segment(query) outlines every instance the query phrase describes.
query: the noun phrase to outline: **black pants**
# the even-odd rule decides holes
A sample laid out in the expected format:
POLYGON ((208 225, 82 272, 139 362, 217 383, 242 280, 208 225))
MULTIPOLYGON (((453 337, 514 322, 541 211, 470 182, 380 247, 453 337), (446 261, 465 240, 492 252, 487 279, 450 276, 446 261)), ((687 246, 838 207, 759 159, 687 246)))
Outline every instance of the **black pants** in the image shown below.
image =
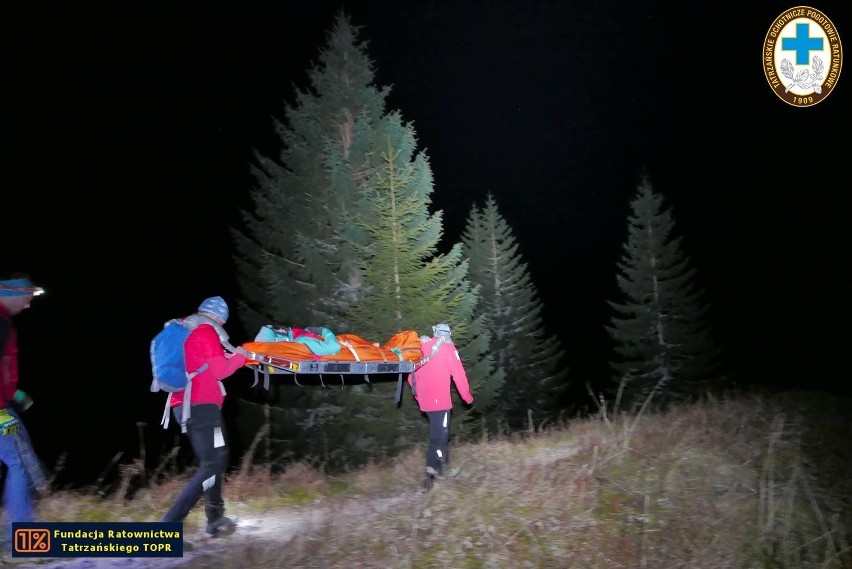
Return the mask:
POLYGON ((445 410, 443 411, 434 411, 426 413, 430 425, 429 434, 429 443, 426 456, 426 466, 434 468, 437 472, 441 473, 447 464, 449 466, 449 438, 451 410, 445 410))
MULTIPOLYGON (((162 517, 161 521, 183 521, 202 496, 204 496, 206 517, 209 524, 224 516, 224 501, 222 497, 222 479, 229 462, 229 451, 227 446, 221 410, 216 404, 192 405, 190 417, 187 423, 187 433, 199 467, 194 476, 190 479, 166 514, 162 517)), ((180 422, 183 406, 179 405, 172 409, 175 419, 180 422)))

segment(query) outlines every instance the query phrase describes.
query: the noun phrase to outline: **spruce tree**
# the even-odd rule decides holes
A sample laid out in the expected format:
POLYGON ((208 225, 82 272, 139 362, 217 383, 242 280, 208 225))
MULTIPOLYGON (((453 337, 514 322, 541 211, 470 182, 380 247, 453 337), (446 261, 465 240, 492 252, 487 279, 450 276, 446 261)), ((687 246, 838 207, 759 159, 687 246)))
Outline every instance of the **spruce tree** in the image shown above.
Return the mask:
MULTIPOLYGON (((442 322, 451 324, 453 339, 463 360, 478 405, 483 405, 495 397, 503 375, 493 368, 490 351, 490 335, 474 312, 478 300, 477 291, 467 279, 468 264, 462 257, 461 244, 454 244, 447 253, 440 253, 437 248, 442 235, 442 212, 429 213, 434 180, 426 153, 418 150, 413 126, 404 122, 399 112, 388 113, 378 125, 374 157, 381 162, 361 187, 356 229, 348 233, 355 236, 355 253, 361 264, 362 297, 350 306, 348 320, 360 323, 360 329, 374 337, 387 337, 402 327, 430 333, 432 325, 442 322)), ((401 407, 397 432, 387 431, 398 439, 402 436, 414 443, 422 437, 423 422, 414 400, 407 395, 408 404, 401 407)), ((372 393, 385 393, 383 401, 391 402, 393 385, 373 385, 372 393)), ((386 422, 387 410, 377 405, 377 420, 386 422)))
POLYGON ((466 337, 477 299, 476 292, 467 279, 467 264, 462 260, 460 244, 454 245, 446 255, 438 253, 438 244, 442 234, 442 212, 429 213, 433 184, 432 172, 425 152, 418 151, 413 126, 405 123, 397 111, 384 116, 376 132, 375 158, 380 162, 360 188, 355 227, 348 233, 354 236, 355 255, 360 261, 362 292, 358 302, 350 305, 347 314, 348 319, 361 325, 361 333, 377 336, 388 335, 402 328, 413 328, 427 333, 437 321, 452 321, 454 337, 466 337))
POLYGON ((621 405, 639 405, 652 395, 655 401, 660 402, 696 395, 708 381, 713 380, 719 366, 719 350, 713 340, 707 318, 709 307, 703 300, 704 291, 696 283, 696 273, 682 247, 682 237, 675 236, 675 220, 671 208, 665 207, 662 195, 654 191, 647 177, 643 175, 631 205, 631 214, 628 220, 628 233, 623 255, 618 265, 617 284, 622 296, 618 302, 609 302, 615 313, 606 329, 613 341, 617 357, 610 362, 617 386, 611 393, 622 387, 621 405))
MULTIPOLYGON (((382 342, 404 328, 426 333, 435 322, 450 321, 456 328, 455 338, 470 370, 475 391, 478 376, 486 383, 492 376, 488 348, 489 335, 472 316, 478 293, 467 280, 467 264, 462 260, 459 245, 443 256, 436 251, 441 235, 441 213, 427 214, 431 204, 432 176, 426 153, 417 151, 413 126, 404 122, 398 112, 385 113, 384 102, 387 91, 373 86, 372 64, 354 29, 341 12, 311 76, 312 91, 299 91, 296 106, 286 107, 287 123, 277 126, 284 147, 277 161, 259 156, 253 213, 245 215, 246 231, 236 231, 240 282, 246 298, 241 315, 248 326, 269 323, 299 327, 324 325, 337 334, 353 332, 371 341, 382 342)), ((311 387, 275 390, 282 411, 274 416, 300 426, 303 433, 295 438, 289 425, 278 428, 274 436, 292 441, 286 452, 296 456, 313 455, 334 469, 392 454, 424 437, 420 424, 415 441, 402 431, 412 424, 404 414, 392 408, 397 378, 362 378, 351 376, 324 379, 330 390, 311 387)))
POLYGON ((319 62, 309 73, 310 89, 296 91, 296 105, 285 105, 285 121, 274 124, 283 145, 276 159, 256 153, 252 172, 257 182, 252 195, 252 211, 244 211, 242 227, 231 230, 237 252, 235 259, 240 290, 239 315, 247 330, 258 330, 262 324, 277 323, 298 326, 325 325, 339 332, 345 331, 345 322, 338 318, 340 310, 335 301, 347 298, 348 289, 354 279, 339 221, 350 214, 366 150, 356 139, 356 133, 371 130, 367 123, 383 115, 389 89, 375 86, 373 64, 366 52, 366 43, 359 41, 359 30, 341 10, 327 38, 327 45, 320 51, 319 62), (355 157, 343 162, 331 158, 337 156, 355 157))
MULTIPOLYGON (((251 210, 243 212, 243 226, 231 229, 237 253, 235 261, 241 295, 236 311, 247 331, 256 331, 264 324, 301 327, 324 326, 339 334, 349 331, 346 321, 340 316, 352 283, 356 281, 342 221, 350 214, 373 130, 369 123, 384 114, 388 89, 374 86, 374 69, 357 29, 342 10, 336 16, 316 65, 308 72, 310 88, 296 91, 295 104, 284 106, 285 120, 274 125, 282 144, 276 158, 256 153, 252 173, 256 179, 251 210)), ((328 446, 324 427, 345 411, 334 399, 334 392, 309 382, 300 388, 290 376, 273 379, 267 403, 273 405, 269 437, 280 442, 271 452, 275 456, 288 457, 321 456, 330 463, 334 458, 328 446)), ((246 414, 257 407, 245 402, 246 414)))
POLYGON ((491 350, 496 368, 505 374, 505 380, 488 416, 494 421, 505 423, 511 431, 528 427, 528 412, 537 425, 552 419, 558 414, 560 394, 568 387, 563 348, 557 336, 547 334, 542 317, 543 305, 540 301, 526 262, 522 258, 513 231, 500 213, 495 198, 489 192, 483 208, 474 205, 469 212, 462 237, 464 255, 470 262, 470 281, 479 288, 480 299, 475 313, 485 321, 491 334, 491 350))

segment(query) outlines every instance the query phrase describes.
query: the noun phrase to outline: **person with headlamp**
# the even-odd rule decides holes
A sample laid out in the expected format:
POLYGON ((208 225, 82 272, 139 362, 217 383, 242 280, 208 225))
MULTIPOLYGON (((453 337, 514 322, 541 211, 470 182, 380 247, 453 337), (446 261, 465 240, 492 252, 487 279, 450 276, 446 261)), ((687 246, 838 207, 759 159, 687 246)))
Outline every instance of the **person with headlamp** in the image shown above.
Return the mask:
POLYGON ((19 368, 17 332, 12 318, 29 307, 33 297, 44 295, 44 289, 33 284, 27 275, 15 273, 0 277, 0 462, 7 468, 3 493, 4 531, 0 551, 5 559, 11 554, 13 536, 12 524, 16 522, 30 522, 34 520, 32 490, 44 490, 47 486, 47 480, 19 415, 33 404, 33 399, 18 387, 19 368))

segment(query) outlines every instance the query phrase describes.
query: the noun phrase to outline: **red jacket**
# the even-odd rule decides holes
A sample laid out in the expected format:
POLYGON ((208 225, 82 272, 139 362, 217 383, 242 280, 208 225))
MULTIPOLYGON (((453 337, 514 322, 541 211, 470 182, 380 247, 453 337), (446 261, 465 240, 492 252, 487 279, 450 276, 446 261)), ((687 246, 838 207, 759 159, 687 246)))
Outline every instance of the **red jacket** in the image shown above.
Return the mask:
POLYGON ((18 385, 18 353, 17 336, 11 314, 4 305, 0 304, 0 409, 4 409, 12 401, 18 385))
POLYGON ((448 410, 452 408, 451 389, 451 381, 455 384, 460 396, 466 403, 471 404, 473 400, 465 370, 455 347, 450 341, 445 341, 439 348, 437 353, 432 354, 432 347, 438 338, 433 337, 422 344, 421 349, 424 356, 429 356, 429 360, 408 377, 408 381, 412 388, 420 409, 424 412, 448 410))
MULTIPOLYGON (((184 344, 184 351, 187 370, 192 371, 199 369, 204 363, 209 364, 207 368, 192 379, 191 386, 191 404, 216 404, 220 409, 224 401, 224 393, 220 381, 232 375, 245 364, 246 358, 241 353, 229 354, 222 347, 218 334, 214 327, 208 324, 201 324, 194 329, 187 338, 184 344)), ((174 407, 183 403, 184 397, 184 392, 176 392, 171 394, 169 406, 174 407)))

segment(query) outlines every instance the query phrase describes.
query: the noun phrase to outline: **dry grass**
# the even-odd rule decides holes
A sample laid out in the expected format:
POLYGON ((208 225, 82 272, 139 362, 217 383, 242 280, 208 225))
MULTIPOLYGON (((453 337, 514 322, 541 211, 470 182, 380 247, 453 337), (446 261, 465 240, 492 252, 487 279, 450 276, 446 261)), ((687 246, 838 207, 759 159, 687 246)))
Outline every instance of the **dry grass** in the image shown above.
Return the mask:
MULTIPOLYGON (((227 551, 183 566, 261 567, 492 568, 765 568, 852 568, 850 544, 849 421, 849 406, 828 408, 823 402, 791 398, 750 396, 723 401, 707 401, 658 413, 646 411, 639 421, 627 416, 577 419, 542 432, 453 445, 454 463, 465 466, 461 477, 437 483, 428 494, 419 490, 423 449, 415 449, 384 464, 372 465, 340 477, 327 476, 306 465, 295 465, 278 477, 246 466, 225 483, 229 514, 295 518, 314 508, 326 512, 298 530, 262 539, 234 541, 227 551)), ((40 519, 57 521, 151 520, 151 512, 163 512, 183 485, 180 478, 138 492, 131 501, 69 491, 40 502, 40 519)), ((200 512, 194 512, 186 523, 201 526, 200 512)))

